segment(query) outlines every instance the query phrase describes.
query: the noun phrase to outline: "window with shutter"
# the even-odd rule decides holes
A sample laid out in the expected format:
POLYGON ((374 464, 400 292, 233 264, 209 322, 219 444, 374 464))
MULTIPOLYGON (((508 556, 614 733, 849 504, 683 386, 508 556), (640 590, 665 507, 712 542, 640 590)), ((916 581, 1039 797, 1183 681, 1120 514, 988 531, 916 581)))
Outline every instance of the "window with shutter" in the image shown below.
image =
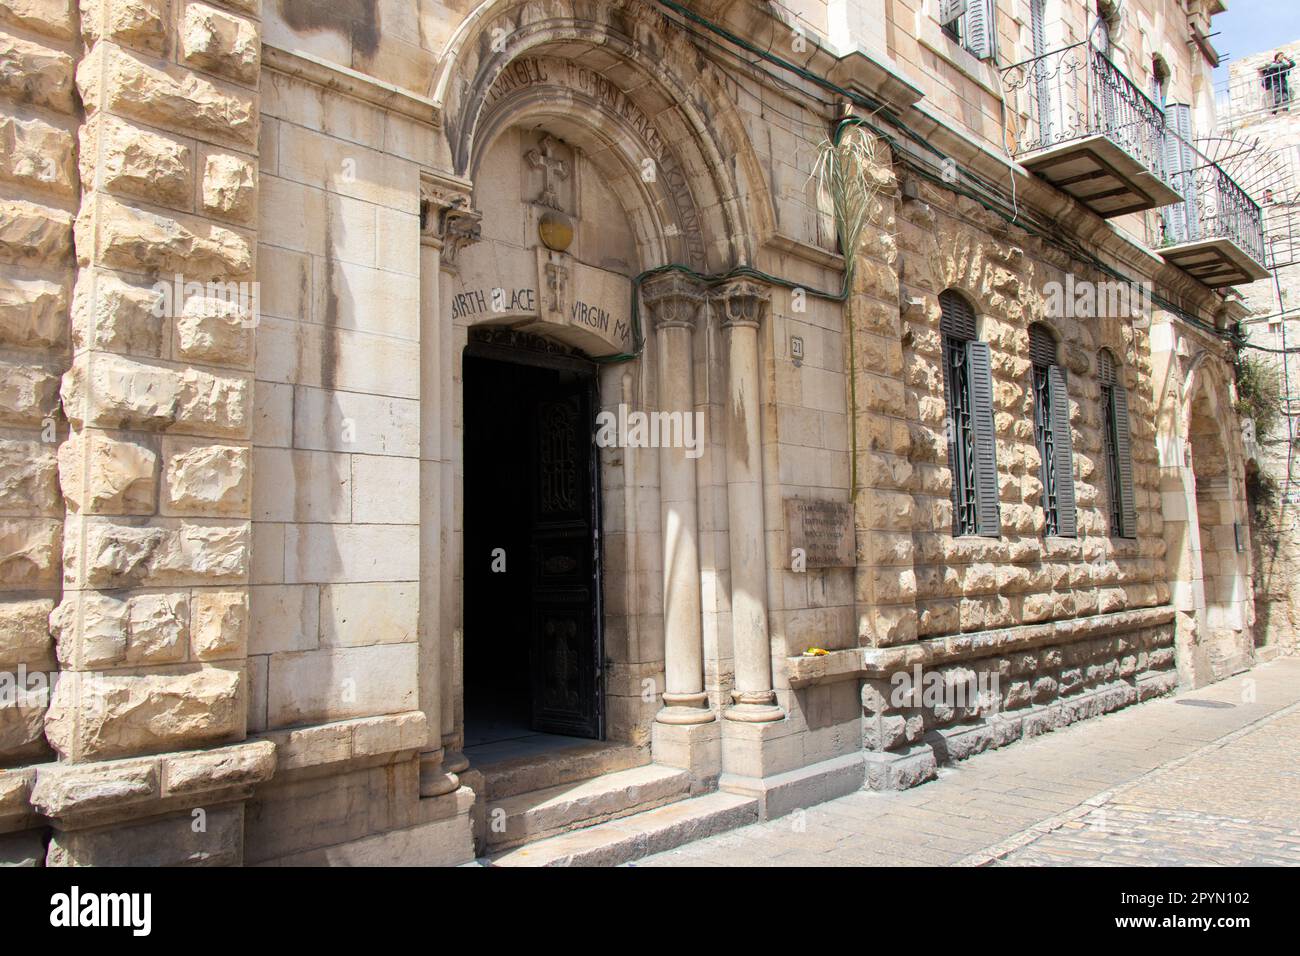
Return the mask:
POLYGON ((1040 476, 1044 517, 1044 533, 1049 536, 1075 536, 1077 532, 1073 478, 1072 441, 1065 371, 1057 363, 1057 348, 1055 340, 1045 326, 1036 323, 1030 327, 1030 353, 1033 383, 1035 437, 1040 457, 1040 476))
POLYGON ((979 59, 993 59, 996 54, 996 0, 970 0, 965 16, 961 20, 961 33, 965 48, 979 59))
POLYGON ((1104 348, 1098 355, 1098 377, 1101 393, 1109 499, 1109 525, 1111 535, 1128 538, 1136 537, 1136 514, 1131 453, 1130 424, 1126 389, 1120 384, 1118 368, 1110 352, 1104 348))
POLYGON ((953 535, 977 534, 998 537, 1000 524, 998 504, 995 441, 992 408, 991 363, 987 344, 975 341, 976 324, 974 309, 956 292, 946 291, 940 295, 944 377, 948 416, 947 432, 949 463, 952 476, 953 535))

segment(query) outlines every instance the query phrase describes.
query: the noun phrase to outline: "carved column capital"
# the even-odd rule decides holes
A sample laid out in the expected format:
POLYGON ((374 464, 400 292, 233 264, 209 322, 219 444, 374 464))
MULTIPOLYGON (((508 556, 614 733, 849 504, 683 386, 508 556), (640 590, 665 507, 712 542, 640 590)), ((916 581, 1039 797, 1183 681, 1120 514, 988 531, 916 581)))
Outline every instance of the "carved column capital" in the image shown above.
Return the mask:
POLYGON ((709 297, 721 317, 723 327, 744 326, 758 328, 770 309, 771 290, 764 284, 750 278, 739 278, 722 282, 710 289, 709 297))
POLYGON ((680 272, 671 271, 654 275, 642 282, 640 287, 642 299, 648 310, 653 328, 685 328, 693 331, 699 320, 707 297, 704 285, 694 277, 680 272))
POLYGON ((481 213, 472 208, 472 200, 469 183, 441 177, 430 177, 421 178, 420 193, 421 237, 423 243, 441 248, 444 261, 453 262, 461 248, 479 239, 481 235, 481 213))

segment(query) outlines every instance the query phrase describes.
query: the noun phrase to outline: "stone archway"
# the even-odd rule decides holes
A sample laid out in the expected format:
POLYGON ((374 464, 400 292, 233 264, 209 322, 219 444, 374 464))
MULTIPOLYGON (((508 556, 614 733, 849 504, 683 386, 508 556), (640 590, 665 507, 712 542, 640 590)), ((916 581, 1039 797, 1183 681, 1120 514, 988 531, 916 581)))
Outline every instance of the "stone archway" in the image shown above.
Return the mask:
MULTIPOLYGON (((429 430, 430 489, 444 533, 430 529, 424 538, 444 584, 424 600, 439 628, 423 638, 441 647, 437 692, 421 695, 439 715, 439 733, 450 758, 434 773, 438 758, 430 754, 428 778, 464 768, 463 747, 462 454, 463 392, 460 361, 472 326, 487 324, 542 335, 600 358, 645 348, 631 361, 603 366, 599 376, 598 408, 647 408, 691 414, 702 399, 727 387, 722 380, 692 385, 694 366, 716 376, 703 335, 691 334, 703 315, 704 293, 643 295, 644 328, 639 336, 619 326, 629 313, 633 277, 651 268, 675 262, 700 273, 717 273, 748 262, 770 226, 770 199, 733 105, 720 98, 721 80, 643 4, 586 6, 501 3, 484 4, 451 42, 433 93, 443 108, 446 154, 454 171, 429 189, 423 311, 440 373, 429 397, 455 425, 429 430), (518 196, 503 197, 491 188, 489 169, 504 148, 526 182, 518 196), (576 234, 571 247, 557 249, 537 228, 555 212, 568 219, 576 234), (494 224, 511 221, 493 210, 504 201, 517 203, 519 236, 507 241, 494 224), (584 327, 574 308, 593 304, 598 328, 584 327), (567 164, 569 178, 558 185, 546 176, 552 162, 567 164)), ((696 512, 694 464, 650 449, 614 448, 601 451, 607 647, 607 738, 637 746, 648 745, 659 701, 645 689, 668 675, 662 699, 684 723, 713 717, 693 712, 698 687, 675 688, 664 634, 681 630, 671 625, 665 567, 695 568, 679 611, 694 622, 694 645, 698 654, 700 577, 697 555, 678 567, 674 558, 697 549, 696 531, 674 517, 696 512), (668 487, 690 488, 689 500, 678 501, 668 487)), ((700 671, 697 658, 684 671, 700 671)))
POLYGON ((1216 389, 1217 377, 1203 365, 1191 381, 1191 398, 1187 406, 1187 447, 1190 458, 1195 521, 1193 573, 1199 575, 1201 603, 1197 609, 1199 639, 1214 679, 1220 679, 1251 665, 1249 551, 1241 456, 1233 448, 1225 428, 1221 405, 1227 392, 1216 389))

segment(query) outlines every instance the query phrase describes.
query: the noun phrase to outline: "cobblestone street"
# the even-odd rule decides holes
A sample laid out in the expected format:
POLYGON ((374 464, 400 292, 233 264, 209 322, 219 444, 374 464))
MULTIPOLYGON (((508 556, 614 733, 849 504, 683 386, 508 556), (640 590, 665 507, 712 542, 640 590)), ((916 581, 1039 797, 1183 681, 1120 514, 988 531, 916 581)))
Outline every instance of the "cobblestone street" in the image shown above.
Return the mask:
POLYGON ((1300 660, 1282 659, 1200 690, 1150 702, 1000 750, 981 754, 941 773, 939 779, 907 791, 892 793, 859 792, 779 819, 723 834, 639 861, 635 866, 1086 865, 1300 865, 1300 660))

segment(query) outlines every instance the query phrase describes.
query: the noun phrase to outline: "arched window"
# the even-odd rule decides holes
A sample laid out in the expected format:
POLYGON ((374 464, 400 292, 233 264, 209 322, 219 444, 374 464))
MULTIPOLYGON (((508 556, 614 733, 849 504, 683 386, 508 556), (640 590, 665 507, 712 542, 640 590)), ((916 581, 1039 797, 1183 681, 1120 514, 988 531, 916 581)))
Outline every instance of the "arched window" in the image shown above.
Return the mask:
POLYGON ((1098 381, 1100 386, 1109 504, 1109 528, 1111 535, 1128 538, 1136 537, 1136 514, 1132 471, 1130 428, 1127 394, 1120 373, 1120 368, 1111 352, 1103 348, 1098 354, 1098 381))
POLYGON ((958 293, 948 289, 940 295, 945 393, 947 403, 949 464, 952 474, 953 534, 998 537, 1000 533, 996 452, 992 405, 991 360, 988 344, 976 340, 976 316, 969 302, 958 293))
POLYGON ((1159 53, 1152 55, 1151 72, 1151 93, 1153 101, 1163 108, 1166 103, 1171 72, 1163 56, 1159 53))
POLYGON ((1042 500, 1045 521, 1044 533, 1049 536, 1075 537, 1077 533, 1076 507, 1073 480, 1072 434, 1070 422, 1066 372, 1058 363, 1058 347, 1052 332, 1042 323, 1034 323, 1029 330, 1033 386, 1035 436, 1040 458, 1040 479, 1043 487, 1042 500))

